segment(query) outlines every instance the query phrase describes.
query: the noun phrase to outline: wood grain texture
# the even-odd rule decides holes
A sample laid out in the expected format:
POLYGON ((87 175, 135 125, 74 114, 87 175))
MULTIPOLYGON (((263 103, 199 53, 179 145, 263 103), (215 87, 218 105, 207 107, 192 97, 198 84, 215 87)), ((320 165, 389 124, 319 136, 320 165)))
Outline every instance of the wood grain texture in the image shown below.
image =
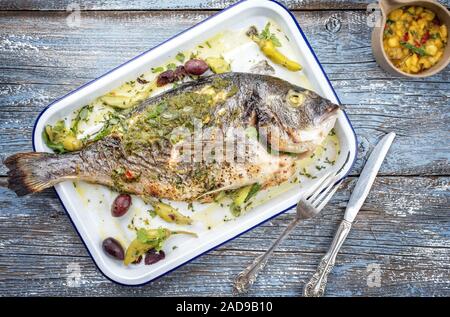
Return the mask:
MULTIPOLYGON (((116 285, 104 278, 95 267, 52 190, 18 200, 13 193, 0 187, 2 218, 0 225, 0 293, 14 295, 188 295, 206 295, 231 296, 231 281, 253 258, 265 250, 291 217, 290 213, 281 216, 253 230, 146 286, 134 288, 116 285), (73 265, 79 265, 81 272, 79 287, 67 287, 69 273, 73 265)), ((449 198, 449 177, 378 177, 376 182, 353 228, 338 257, 337 264, 329 278, 327 295, 382 296, 414 295, 419 296, 450 296, 450 248, 450 220, 448 212, 449 198), (368 265, 381 265, 381 287, 367 287, 368 265)), ((342 188, 321 215, 300 225, 289 238, 276 252, 275 256, 252 289, 250 295, 273 296, 298 296, 303 285, 313 272, 320 258, 328 248, 356 179, 352 177, 344 183, 342 188)))
MULTIPOLYGON (((450 81, 448 68, 437 76, 423 80, 392 78, 376 65, 370 50, 370 30, 366 23, 366 13, 362 11, 312 11, 296 12, 296 16, 310 41, 345 106, 359 138, 359 158, 351 175, 357 176, 370 150, 384 132, 395 130, 398 135, 355 225, 338 258, 338 263, 330 277, 327 295, 422 296, 450 296, 450 236, 449 171, 450 145, 448 140, 450 81), (367 266, 378 263, 381 269, 381 287, 367 287, 367 266)), ((5 12, 0 12, 0 159, 16 152, 31 150, 31 135, 35 118, 48 103, 167 38, 211 15, 210 11, 104 12, 82 12, 82 26, 72 29, 66 24, 67 12, 5 12)), ((231 281, 252 259, 266 249, 293 215, 285 214, 207 254, 178 270, 144 287, 132 288, 117 285, 104 278, 94 265, 52 190, 20 199, 5 188, 5 167, 0 165, 0 295, 133 295, 137 296, 188 295, 231 296, 231 281), (81 271, 80 286, 71 288, 68 278, 71 268, 78 265, 81 271)), ((265 296, 299 295, 304 283, 311 275, 330 243, 356 179, 351 176, 321 216, 303 223, 280 248, 250 294, 265 296)))
MULTIPOLYGON (((189 10, 217 10, 225 8, 238 2, 237 0, 180 0, 176 1, 170 0, 137 0, 133 1, 121 0, 100 0, 102 1, 88 0, 77 1, 65 0, 52 1, 44 0, 32 0, 6 1, 0 2, 0 10, 32 10, 65 11, 72 11, 73 9, 86 10, 189 10)), ((292 10, 366 10, 370 4, 377 3, 373 0, 279 0, 279 2, 292 10)), ((444 5, 450 7, 450 0, 437 0, 444 5)))
MULTIPOLYGON (((179 0, 175 1, 171 0, 137 0, 133 1, 121 0, 99 0, 101 1, 89 0, 74 1, 68 0, 49 1, 47 0, 29 0, 7 1, 5 0, 0 3, 0 10, 60 10, 65 11, 69 9, 78 8, 81 10, 171 10, 191 10, 195 9, 206 10, 204 9, 215 10, 222 9, 239 1, 236 0, 179 0), (73 6, 76 3, 77 7, 73 6)), ((280 0, 279 2, 283 4, 292 10, 325 10, 366 9, 369 4, 377 2, 373 0, 280 0)), ((449 6, 450 0, 438 0, 443 4, 449 6)))

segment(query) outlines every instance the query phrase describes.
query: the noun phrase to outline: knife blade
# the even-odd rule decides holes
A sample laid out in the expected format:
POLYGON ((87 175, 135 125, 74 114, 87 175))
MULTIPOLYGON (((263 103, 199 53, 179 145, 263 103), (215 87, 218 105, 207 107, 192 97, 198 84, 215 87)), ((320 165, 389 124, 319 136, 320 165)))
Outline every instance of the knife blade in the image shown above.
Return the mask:
POLYGON ((328 275, 331 271, 334 265, 336 257, 340 249, 351 229, 353 221, 364 202, 367 196, 384 159, 395 137, 395 133, 391 132, 384 136, 380 142, 375 147, 366 163, 356 184, 348 203, 344 217, 340 224, 328 251, 322 258, 316 271, 311 278, 305 285, 303 292, 305 296, 322 296, 325 291, 328 275))
POLYGON ((368 194, 377 174, 388 151, 395 137, 395 132, 390 132, 382 138, 382 140, 376 145, 369 157, 363 169, 352 193, 345 212, 344 219, 352 223, 363 204, 368 194))

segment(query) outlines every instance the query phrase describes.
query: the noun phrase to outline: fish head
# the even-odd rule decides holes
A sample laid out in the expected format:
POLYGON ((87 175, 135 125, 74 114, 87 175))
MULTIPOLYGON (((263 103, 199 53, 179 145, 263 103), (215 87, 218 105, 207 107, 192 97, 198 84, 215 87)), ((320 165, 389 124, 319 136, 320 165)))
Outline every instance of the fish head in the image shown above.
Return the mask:
POLYGON ((260 136, 267 142, 271 149, 282 152, 299 153, 311 152, 315 150, 317 146, 321 145, 333 127, 337 118, 339 106, 311 91, 288 83, 284 81, 276 81, 270 85, 265 85, 264 92, 260 94, 260 102, 263 106, 258 109, 258 131, 260 136))

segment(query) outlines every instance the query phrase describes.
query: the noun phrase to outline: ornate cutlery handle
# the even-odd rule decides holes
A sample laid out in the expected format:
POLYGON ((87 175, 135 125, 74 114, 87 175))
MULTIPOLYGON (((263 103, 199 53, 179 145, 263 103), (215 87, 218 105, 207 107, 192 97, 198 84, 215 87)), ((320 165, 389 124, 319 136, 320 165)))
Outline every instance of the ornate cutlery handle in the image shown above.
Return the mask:
POLYGON ((269 259, 273 252, 277 247, 289 234, 297 225, 301 219, 296 217, 295 219, 291 221, 280 236, 276 239, 268 250, 263 254, 257 257, 248 267, 238 274, 234 282, 234 293, 241 294, 247 292, 256 280, 259 273, 266 265, 269 259))
POLYGON ((340 225, 336 233, 332 243, 329 249, 323 258, 322 258, 316 271, 310 280, 305 284, 304 291, 304 296, 311 297, 318 297, 323 296, 325 289, 327 281, 327 276, 331 271, 335 263, 336 257, 351 228, 352 223, 346 220, 343 220, 340 225))

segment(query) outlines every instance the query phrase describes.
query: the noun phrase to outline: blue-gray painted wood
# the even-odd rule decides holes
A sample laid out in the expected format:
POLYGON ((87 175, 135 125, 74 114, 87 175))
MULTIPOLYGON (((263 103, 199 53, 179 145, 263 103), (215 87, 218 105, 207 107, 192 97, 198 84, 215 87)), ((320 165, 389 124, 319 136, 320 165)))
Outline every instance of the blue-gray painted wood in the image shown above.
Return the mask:
MULTIPOLYGON (((293 214, 285 214, 255 229, 160 279, 146 286, 134 288, 118 286, 104 278, 95 267, 51 189, 28 198, 18 199, 12 193, 0 187, 2 218, 0 225, 0 265, 3 269, 0 275, 0 290, 2 294, 21 295, 172 295, 231 296, 231 280, 256 256, 263 252, 291 218, 293 214), (81 277, 76 287, 68 287, 69 273, 74 266, 80 266, 81 277)), ((450 177, 382 177, 376 179, 373 189, 337 259, 337 264, 329 279, 327 296, 449 296, 450 254, 449 250, 450 222, 448 211, 450 177), (379 264, 381 277, 380 287, 369 287, 367 283, 369 276, 367 269, 379 264)), ((331 242, 356 179, 352 177, 346 182, 321 215, 300 225, 279 249, 252 289, 250 295, 271 296, 297 296, 331 242)))
MULTIPOLYGON (((171 10, 215 9, 222 9, 239 1, 237 0, 137 0, 133 1, 121 0, 103 0, 99 1, 91 0, 82 0, 78 1, 64 0, 53 1, 41 0, 36 1, 24 0, 19 0, 15 1, 4 1, 0 3, 0 10, 61 10, 65 11, 74 7, 74 3, 78 5, 80 10, 171 10)), ((355 9, 367 9, 368 5, 376 2, 372 0, 277 0, 292 10, 332 10, 355 9)), ((437 0, 443 4, 449 6, 449 0, 437 0)))
MULTIPOLYGON (((310 277, 320 258, 328 247, 365 158, 383 132, 394 130, 398 136, 350 235, 343 248, 334 271, 330 276, 327 296, 357 295, 392 296, 450 296, 450 261, 449 165, 450 145, 448 140, 450 79, 448 68, 438 75, 424 80, 409 80, 390 77, 376 65, 370 50, 370 30, 366 24, 364 11, 313 11, 295 13, 344 104, 358 134, 360 154, 352 175, 321 216, 302 224, 282 246, 249 295, 298 295, 304 282, 310 277), (381 270, 381 287, 367 287, 367 266, 379 263, 381 270), (341 25, 339 29, 325 27, 332 21, 341 25)), ((31 150, 31 133, 35 118, 47 103, 213 13, 204 11, 148 12, 82 12, 82 28, 70 29, 65 22, 66 12, 0 12, 0 158, 16 152, 31 150)), ((3 187, 6 181, 4 165, 0 168, 0 295, 231 295, 231 279, 247 264, 269 246, 292 215, 283 215, 147 286, 136 288, 121 287, 104 278, 95 267, 52 190, 20 199, 3 187), (69 287, 68 272, 78 265, 82 272, 79 287, 69 287)))

